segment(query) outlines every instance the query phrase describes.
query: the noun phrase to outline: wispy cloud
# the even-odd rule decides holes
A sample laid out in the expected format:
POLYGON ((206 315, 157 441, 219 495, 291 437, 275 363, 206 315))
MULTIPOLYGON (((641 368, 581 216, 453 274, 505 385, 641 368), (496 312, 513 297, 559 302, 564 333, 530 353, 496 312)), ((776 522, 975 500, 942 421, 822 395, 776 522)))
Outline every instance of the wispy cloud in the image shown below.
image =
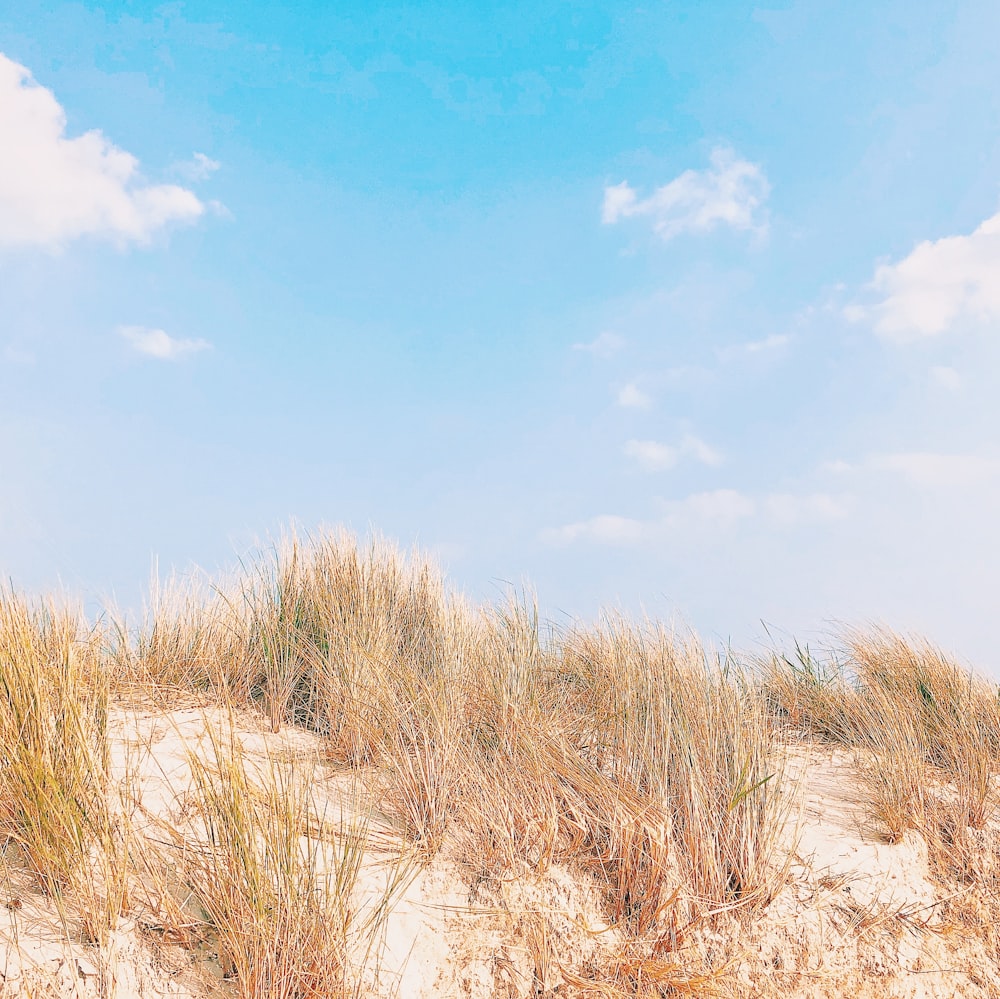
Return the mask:
POLYGON ((820 462, 819 469, 820 473, 827 473, 835 475, 846 475, 856 470, 856 466, 843 459, 831 459, 820 462))
POLYGON ((647 409, 651 407, 652 403, 652 399, 633 382, 631 382, 622 387, 619 391, 617 397, 617 401, 618 405, 626 408, 647 409))
POLYGON ((671 502, 664 505, 665 511, 663 522, 667 527, 680 528, 693 524, 723 527, 730 526, 740 520, 754 515, 757 509, 757 504, 753 498, 738 490, 732 489, 719 489, 691 494, 683 500, 671 502))
POLYGON ((624 447, 625 454, 633 458, 645 469, 649 471, 657 471, 673 468, 677 463, 680 457, 679 448, 653 441, 629 440, 624 447))
POLYGON ((696 436, 688 434, 684 436, 678 444, 670 445, 654 441, 629 440, 624 447, 625 454, 636 460, 641 467, 648 471, 658 471, 672 469, 683 457, 688 457, 707 465, 716 466, 722 463, 722 455, 696 436))
POLYGON ((881 297, 873 307, 854 305, 844 311, 850 320, 873 319, 876 331, 891 340, 908 341, 945 333, 961 320, 992 321, 1000 320, 1000 212, 986 220, 969 235, 951 236, 919 243, 910 254, 898 262, 881 264, 876 270, 870 287, 881 297))
POLYGON ((221 163, 200 152, 195 152, 189 160, 181 161, 174 163, 171 168, 173 172, 191 182, 197 182, 206 180, 221 168, 221 163))
POLYGON ((763 338, 756 340, 733 344, 716 350, 716 355, 720 361, 727 362, 746 357, 755 356, 774 352, 788 344, 792 338, 790 334, 771 334, 763 338))
POLYGON ((74 138, 65 137, 66 115, 51 91, 36 84, 27 68, 0 54, 0 167, 0 248, 30 246, 57 249, 82 235, 107 238, 120 243, 145 243, 155 231, 172 222, 192 222, 204 213, 205 207, 193 192, 177 185, 145 185, 138 179, 138 162, 132 155, 114 145, 97 129, 74 138))
POLYGON ((1000 460, 989 456, 972 454, 923 452, 903 452, 870 456, 867 464, 874 469, 897 473, 913 485, 923 487, 966 487, 976 485, 1000 476, 1000 460))
POLYGON ((950 391, 957 391, 961 388, 963 383, 961 375, 955 368, 948 366, 932 366, 929 370, 930 377, 934 384, 950 391))
POLYGON ((626 342, 624 337, 614 332, 604 331, 597 336, 594 340, 588 343, 576 343, 572 346, 574 350, 586 352, 603 359, 610 358, 621 350, 626 342))
POLYGON ((599 515, 586 520, 546 530, 541 533, 541 538, 545 543, 557 546, 567 545, 579 541, 589 541, 606 544, 632 544, 642 539, 645 527, 642 521, 615 515, 599 515))
POLYGON ((578 542, 588 542, 606 545, 624 546, 657 540, 681 529, 702 527, 725 528, 755 513, 756 505, 753 500, 737 490, 722 489, 692 494, 684 499, 663 503, 660 518, 642 520, 616 515, 604 514, 540 532, 540 539, 547 544, 563 546, 578 542))
POLYGON ((990 455, 971 453, 957 453, 922 451, 902 451, 904 452, 870 453, 854 463, 839 459, 820 463, 819 472, 833 474, 841 477, 867 475, 873 473, 892 473, 912 486, 920 488, 965 488, 993 480, 1000 481, 1000 459, 990 455))
POLYGON ((694 493, 680 500, 662 502, 660 517, 643 520, 607 514, 542 531, 539 538, 547 544, 562 546, 582 542, 621 546, 657 542, 689 532, 708 531, 715 533, 728 532, 741 523, 755 520, 774 529, 785 529, 804 524, 824 524, 842 520, 851 514, 851 502, 849 497, 819 492, 802 494, 776 493, 754 496, 735 489, 720 489, 694 493))
POLYGON ((136 352, 160 360, 176 360, 211 348, 211 343, 203 339, 188 339, 172 337, 163 330, 137 326, 123 326, 118 328, 118 334, 129 343, 136 352))
POLYGON ((846 518, 850 511, 850 503, 846 497, 819 492, 804 494, 782 493, 771 493, 763 500, 763 509, 769 518, 780 525, 790 525, 840 520, 846 518))
POLYGON ((614 224, 625 218, 644 217, 651 219, 653 230, 666 241, 686 232, 704 233, 724 225, 740 230, 766 231, 767 224, 763 209, 771 189, 760 167, 736 156, 732 150, 717 147, 711 154, 709 167, 703 171, 687 170, 643 199, 627 182, 605 188, 601 220, 606 224, 614 224))

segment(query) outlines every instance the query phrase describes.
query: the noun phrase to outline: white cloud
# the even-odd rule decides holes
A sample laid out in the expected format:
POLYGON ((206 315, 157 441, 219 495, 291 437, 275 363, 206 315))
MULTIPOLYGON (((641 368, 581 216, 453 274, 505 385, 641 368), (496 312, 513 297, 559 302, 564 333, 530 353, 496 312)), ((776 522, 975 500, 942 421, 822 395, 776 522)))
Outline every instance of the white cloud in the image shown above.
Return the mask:
POLYGON ((678 448, 653 441, 647 441, 629 440, 624 447, 625 454, 633 458, 645 469, 649 471, 655 471, 673 468, 679 459, 680 453, 678 448))
POLYGON ((619 184, 605 187, 602 209, 602 223, 607 224, 615 224, 621 217, 628 217, 637 213, 639 203, 635 192, 626 181, 619 184))
POLYGON ((651 407, 652 401, 650 397, 636 386, 635 383, 627 383, 619 392, 617 398, 618 405, 627 408, 647 409, 651 407))
POLYGON ((932 380, 935 384, 950 391, 958 391, 962 386, 962 379, 960 374, 955 368, 947 366, 934 366, 930 368, 929 374, 932 380))
POLYGON ((573 349, 588 352, 600 358, 609 358, 621 350, 626 342, 625 338, 618 334, 610 331, 601 332, 591 343, 577 343, 573 345, 573 349))
POLYGON ((173 172, 192 182, 204 181, 221 168, 221 163, 200 152, 195 152, 190 160, 174 163, 172 167, 173 172))
POLYGON ((844 475, 855 471, 855 466, 848 462, 842 459, 833 459, 824 461, 819 465, 819 471, 836 475, 844 475))
POLYGON ((729 526, 740 520, 754 515, 757 508, 754 499, 734 489, 721 489, 693 494, 678 502, 666 504, 666 513, 665 522, 671 527, 682 527, 692 524, 710 524, 714 526, 729 526))
POLYGON ((985 221, 970 235, 953 236, 919 243, 912 252, 898 263, 881 265, 876 270, 871 287, 883 297, 871 311, 856 306, 845 312, 848 318, 856 320, 874 314, 876 331, 890 339, 906 341, 940 334, 949 330, 960 320, 1000 321, 1000 212, 985 221))
POLYGON ((836 497, 826 493, 817 493, 802 495, 786 493, 775 493, 767 496, 764 501, 764 510, 773 520, 782 525, 787 525, 844 519, 849 513, 848 501, 843 497, 836 497))
POLYGON ((117 332, 139 353, 161 360, 176 360, 188 355, 210 349, 212 344, 203 339, 186 339, 174 338, 161 329, 153 329, 140 326, 121 326, 117 332))
POLYGON ((692 456, 698 461, 706 465, 715 466, 722 464, 723 460, 722 454, 700 439, 692 435, 685 435, 681 442, 681 450, 684 454, 692 456))
POLYGON ((604 224, 614 224, 626 217, 650 217, 655 232, 665 241, 685 232, 705 233, 723 224, 741 230, 766 231, 766 220, 762 218, 762 209, 771 189, 760 167, 737 157, 730 149, 718 148, 711 153, 711 165, 704 171, 687 170, 643 200, 627 182, 605 188, 602 215, 604 224))
POLYGON ((966 487, 980 484, 1000 475, 1000 461, 994 458, 972 454, 957 454, 926 452, 906 452, 872 456, 869 460, 870 466, 878 470, 897 473, 913 485, 925 487, 966 487))
POLYGON ((758 353, 764 351, 772 350, 785 345, 789 342, 791 338, 788 334, 771 334, 760 340, 748 342, 742 345, 742 349, 747 353, 758 353))
POLYGON ((662 516, 657 525, 662 533, 696 530, 707 527, 716 530, 726 529, 741 521, 755 516, 759 510, 759 504, 753 497, 735 489, 724 488, 715 490, 697 492, 677 501, 668 501, 661 504, 662 516))
POLYGON ((595 541, 606 544, 628 544, 665 538, 678 532, 709 528, 720 531, 758 513, 760 505, 751 497, 733 488, 694 493, 680 500, 660 502, 661 515, 657 518, 642 520, 607 514, 541 532, 542 539, 551 544, 567 544, 578 541, 595 541))
POLYGON ((702 463, 713 466, 721 464, 722 456, 702 440, 690 434, 684 436, 678 445, 669 445, 654 441, 629 440, 624 447, 625 454, 635 459, 641 467, 648 471, 659 471, 673 468, 682 457, 689 456, 702 463))
POLYGON ((707 530, 713 533, 728 531, 741 522, 753 520, 779 529, 804 524, 819 524, 842 520, 851 513, 850 497, 819 493, 806 494, 770 493, 757 498, 735 489, 719 489, 691 494, 683 499, 661 503, 661 515, 656 519, 642 520, 607 514, 541 532, 540 539, 549 544, 562 546, 582 541, 616 545, 631 545, 641 542, 651 542, 707 530))
POLYGON ((638 542, 644 533, 645 525, 640 521, 616 515, 600 515, 589 519, 560 527, 543 531, 541 535, 542 540, 553 545, 565 545, 582 540, 608 544, 628 544, 638 542))
POLYGON ((746 517, 752 517, 756 510, 756 505, 751 498, 735 489, 714 489, 709 492, 695 493, 676 503, 667 504, 665 522, 672 527, 682 528, 693 524, 710 524, 717 527, 727 527, 746 517))
POLYGON ((729 361, 747 356, 751 356, 774 351, 788 344, 792 339, 789 334, 770 334, 762 339, 734 344, 718 349, 715 354, 721 361, 729 361))
POLYGON ((177 185, 143 185, 137 177, 138 161, 130 154, 114 145, 96 129, 74 138, 65 137, 66 115, 51 91, 37 85, 27 69, 0 54, 0 247, 34 246, 56 250, 75 238, 89 235, 111 239, 120 243, 147 241, 156 230, 171 222, 190 222, 201 216, 206 209, 193 192, 177 185))
POLYGON ((751 498, 731 488, 692 494, 682 500, 663 503, 661 518, 649 520, 641 520, 615 515, 605 514, 559 527, 545 530, 540 533, 541 540, 550 545, 563 546, 582 541, 610 545, 632 545, 642 541, 653 541, 681 531, 707 527, 718 530, 724 529, 743 519, 754 515, 758 507, 751 498))
POLYGON ((993 480, 1000 482, 1000 459, 991 456, 971 453, 950 453, 922 451, 869 454, 856 464, 842 460, 826 461, 819 466, 819 471, 840 476, 869 474, 873 472, 896 474, 912 486, 927 488, 955 487, 960 488, 978 485, 993 480))

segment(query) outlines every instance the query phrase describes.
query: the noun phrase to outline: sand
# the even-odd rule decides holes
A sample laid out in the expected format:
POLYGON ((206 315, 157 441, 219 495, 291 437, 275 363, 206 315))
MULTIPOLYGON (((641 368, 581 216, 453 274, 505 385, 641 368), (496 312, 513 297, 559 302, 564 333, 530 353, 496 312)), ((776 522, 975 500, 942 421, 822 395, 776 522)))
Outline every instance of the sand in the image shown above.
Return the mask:
MULTIPOLYGON (((786 887, 751 924, 734 916, 689 928, 683 949, 673 956, 680 970, 713 967, 716 994, 739 996, 1000 996, 1000 979, 983 939, 948 924, 945 889, 932 879, 925 844, 915 832, 894 845, 883 841, 855 797, 857 763, 849 752, 802 743, 789 748, 788 778, 795 791, 783 842, 790 859, 786 887)), ((603 914, 599 889, 584 871, 556 865, 541 873, 524 870, 486 878, 469 863, 467 845, 456 835, 430 863, 409 862, 404 884, 365 963, 358 957, 357 986, 362 994, 381 997, 508 997, 589 994, 580 982, 625 950, 624 940, 603 914)), ((0 918, 0 994, 96 997, 238 995, 209 944, 187 950, 156 934, 155 918, 141 909, 123 919, 104 945, 84 942, 73 919, 65 923, 52 902, 18 872, 17 856, 8 850, 0 918)), ((367 812, 374 841, 357 886, 360 907, 377 894, 388 876, 384 846, 399 839, 391 817, 380 813, 351 777, 323 764, 321 739, 288 726, 272 733, 261 717, 194 706, 165 711, 146 705, 117 709, 110 719, 113 770, 119 781, 131 773, 138 792, 134 820, 141 834, 154 838, 162 820, 182 829, 192 825, 190 752, 206 752, 209 725, 222 732, 233 722, 250 761, 278 758, 316 767, 317 800, 337 819, 367 812)))

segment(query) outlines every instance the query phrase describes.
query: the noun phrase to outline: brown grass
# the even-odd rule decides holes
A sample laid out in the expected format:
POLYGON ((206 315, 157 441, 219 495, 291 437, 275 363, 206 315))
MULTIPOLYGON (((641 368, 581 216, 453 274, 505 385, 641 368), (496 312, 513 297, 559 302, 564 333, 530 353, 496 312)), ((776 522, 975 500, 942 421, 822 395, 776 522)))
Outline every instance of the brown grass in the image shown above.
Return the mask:
POLYGON ((96 665, 98 649, 94 634, 83 629, 81 615, 72 608, 52 602, 32 603, 10 591, 0 591, 0 816, 3 837, 17 846, 41 889, 61 906, 68 900, 75 902, 83 917, 85 935, 102 939, 127 906, 128 827, 112 811, 107 736, 108 688, 105 675, 96 665))
POLYGON ((843 632, 825 658, 802 648, 752 663, 706 651, 693 636, 611 614, 589 627, 554 628, 543 620, 530 594, 475 608, 452 592, 427 557, 333 531, 302 539, 291 533, 222 582, 179 578, 154 591, 138 622, 110 613, 92 628, 71 608, 0 592, 0 820, 8 854, 89 938, 102 942, 123 917, 143 910, 146 927, 197 955, 211 942, 240 996, 294 999, 361 994, 364 962, 378 962, 378 933, 409 872, 409 857, 428 867, 446 850, 464 859, 469 883, 543 877, 559 864, 594 888, 610 928, 603 961, 562 962, 556 938, 541 912, 528 918, 538 983, 560 978, 573 995, 711 994, 728 990, 732 950, 691 949, 700 932, 750 933, 788 883, 792 852, 785 835, 792 791, 785 764, 788 745, 802 739, 849 750, 870 817, 889 843, 922 836, 956 922, 1000 913, 1000 850, 995 820, 1000 766, 1000 699, 995 685, 961 667, 928 643, 876 629, 843 632), (257 713, 274 734, 287 727, 311 731, 323 750, 309 765, 270 755, 254 762, 229 728, 212 729, 207 746, 190 754, 192 786, 186 809, 139 833, 129 816, 140 811, 130 780, 114 785, 108 757, 108 712, 116 697, 138 694, 162 705, 181 699, 257 713), (395 859, 369 903, 359 902, 358 887, 370 861, 376 809, 395 827, 395 859), (348 813, 326 816, 317 790, 331 774, 350 775, 361 790, 348 813))
POLYGON ((764 666, 760 683, 772 709, 788 723, 827 741, 854 749, 871 811, 890 842, 899 842, 908 830, 918 830, 943 862, 951 852, 951 846, 966 836, 968 830, 983 830, 997 810, 996 774, 1000 768, 1000 700, 997 685, 960 666, 926 641, 908 639, 884 629, 846 631, 841 656, 825 664, 818 663, 805 649, 798 649, 795 658, 773 656, 764 666))
POLYGON ((211 755, 191 754, 196 808, 205 832, 195 840, 183 839, 186 878, 216 937, 220 962, 245 998, 268 996, 274 999, 316 999, 351 995, 357 990, 349 959, 360 935, 369 953, 382 918, 401 881, 391 881, 375 906, 363 906, 356 893, 368 839, 367 819, 347 814, 330 822, 315 800, 316 773, 269 757, 254 773, 231 729, 227 736, 209 728, 211 755))

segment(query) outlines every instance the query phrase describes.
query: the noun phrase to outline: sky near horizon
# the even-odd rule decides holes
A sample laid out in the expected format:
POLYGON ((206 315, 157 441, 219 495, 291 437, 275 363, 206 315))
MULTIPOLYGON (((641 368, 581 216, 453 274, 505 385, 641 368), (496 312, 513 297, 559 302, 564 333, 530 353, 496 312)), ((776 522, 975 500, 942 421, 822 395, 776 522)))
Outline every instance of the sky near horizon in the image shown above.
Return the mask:
POLYGON ((305 530, 340 524, 434 552, 457 586, 486 599, 528 580, 548 617, 592 617, 603 605, 680 621, 712 640, 752 648, 767 629, 810 639, 840 623, 880 622, 925 636, 1000 676, 994 628, 1000 591, 1000 86, 1000 4, 984 2, 590 3, 74 3, 0 0, 0 573, 31 593, 54 589, 135 606, 152 570, 225 567, 294 520, 305 530))

